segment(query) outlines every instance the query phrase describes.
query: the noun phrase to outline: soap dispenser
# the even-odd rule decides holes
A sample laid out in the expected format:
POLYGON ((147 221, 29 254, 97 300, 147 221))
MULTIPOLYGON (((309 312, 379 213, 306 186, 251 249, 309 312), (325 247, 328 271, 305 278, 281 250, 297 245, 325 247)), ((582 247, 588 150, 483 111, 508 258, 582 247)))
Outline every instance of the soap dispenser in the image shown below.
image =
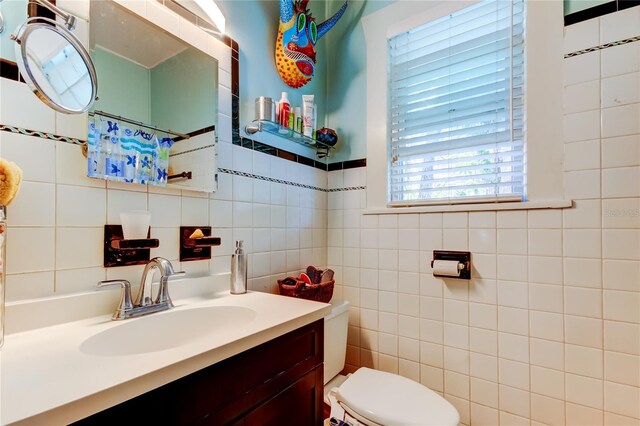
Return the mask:
POLYGON ((244 252, 242 239, 241 240, 236 241, 236 247, 235 252, 232 256, 231 265, 231 271, 230 294, 242 294, 247 292, 247 256, 244 252))

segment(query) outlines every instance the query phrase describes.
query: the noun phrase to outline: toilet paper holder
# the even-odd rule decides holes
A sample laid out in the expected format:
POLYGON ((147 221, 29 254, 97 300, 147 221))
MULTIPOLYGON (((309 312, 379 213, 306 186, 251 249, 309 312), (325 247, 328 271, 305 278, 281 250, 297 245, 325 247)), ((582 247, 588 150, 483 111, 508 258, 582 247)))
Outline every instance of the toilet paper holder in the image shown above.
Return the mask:
POLYGON ((436 277, 450 278, 465 279, 469 280, 471 277, 471 253, 467 251, 453 251, 433 250, 433 259, 431 262, 431 267, 434 268, 434 262, 438 260, 447 261, 458 261, 458 275, 453 274, 439 274, 435 272, 432 274, 436 277))

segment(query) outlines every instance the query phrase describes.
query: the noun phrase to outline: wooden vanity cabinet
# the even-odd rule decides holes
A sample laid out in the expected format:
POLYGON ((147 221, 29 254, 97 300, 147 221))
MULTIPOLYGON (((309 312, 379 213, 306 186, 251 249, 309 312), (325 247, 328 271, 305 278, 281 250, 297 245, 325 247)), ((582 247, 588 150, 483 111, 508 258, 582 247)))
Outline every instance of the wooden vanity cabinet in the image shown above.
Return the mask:
POLYGON ((324 319, 317 321, 163 386, 79 421, 76 425, 129 424, 184 425, 321 425, 323 421, 323 344, 324 319))

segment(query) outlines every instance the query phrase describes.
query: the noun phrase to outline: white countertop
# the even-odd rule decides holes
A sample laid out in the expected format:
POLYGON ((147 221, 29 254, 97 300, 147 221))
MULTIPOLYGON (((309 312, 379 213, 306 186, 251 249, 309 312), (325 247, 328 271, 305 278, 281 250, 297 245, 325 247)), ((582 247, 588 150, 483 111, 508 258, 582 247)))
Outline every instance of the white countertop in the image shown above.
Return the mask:
MULTIPOLYGON (((144 317, 122 321, 110 321, 110 314, 6 335, 4 347, 0 351, 0 424, 67 424, 144 393, 324 317, 330 312, 330 305, 253 291, 243 295, 231 295, 226 291, 204 296, 175 300, 175 310, 152 314, 159 315, 196 307, 223 306, 237 306, 250 309, 256 313, 254 318, 239 325, 229 324, 202 339, 198 339, 172 349, 129 355, 89 355, 79 348, 87 339, 103 331, 144 317)), ((162 330, 149 329, 148 333, 162 334, 162 330)))

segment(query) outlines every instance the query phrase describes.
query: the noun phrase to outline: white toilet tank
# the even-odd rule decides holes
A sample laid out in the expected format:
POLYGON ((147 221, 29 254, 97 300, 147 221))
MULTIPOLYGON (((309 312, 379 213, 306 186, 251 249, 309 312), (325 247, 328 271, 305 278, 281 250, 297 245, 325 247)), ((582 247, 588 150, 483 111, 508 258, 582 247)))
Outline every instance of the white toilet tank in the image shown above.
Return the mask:
POLYGON ((344 368, 346 354, 349 311, 349 304, 346 300, 331 300, 332 308, 331 313, 324 318, 324 384, 328 383, 334 377, 344 368))

